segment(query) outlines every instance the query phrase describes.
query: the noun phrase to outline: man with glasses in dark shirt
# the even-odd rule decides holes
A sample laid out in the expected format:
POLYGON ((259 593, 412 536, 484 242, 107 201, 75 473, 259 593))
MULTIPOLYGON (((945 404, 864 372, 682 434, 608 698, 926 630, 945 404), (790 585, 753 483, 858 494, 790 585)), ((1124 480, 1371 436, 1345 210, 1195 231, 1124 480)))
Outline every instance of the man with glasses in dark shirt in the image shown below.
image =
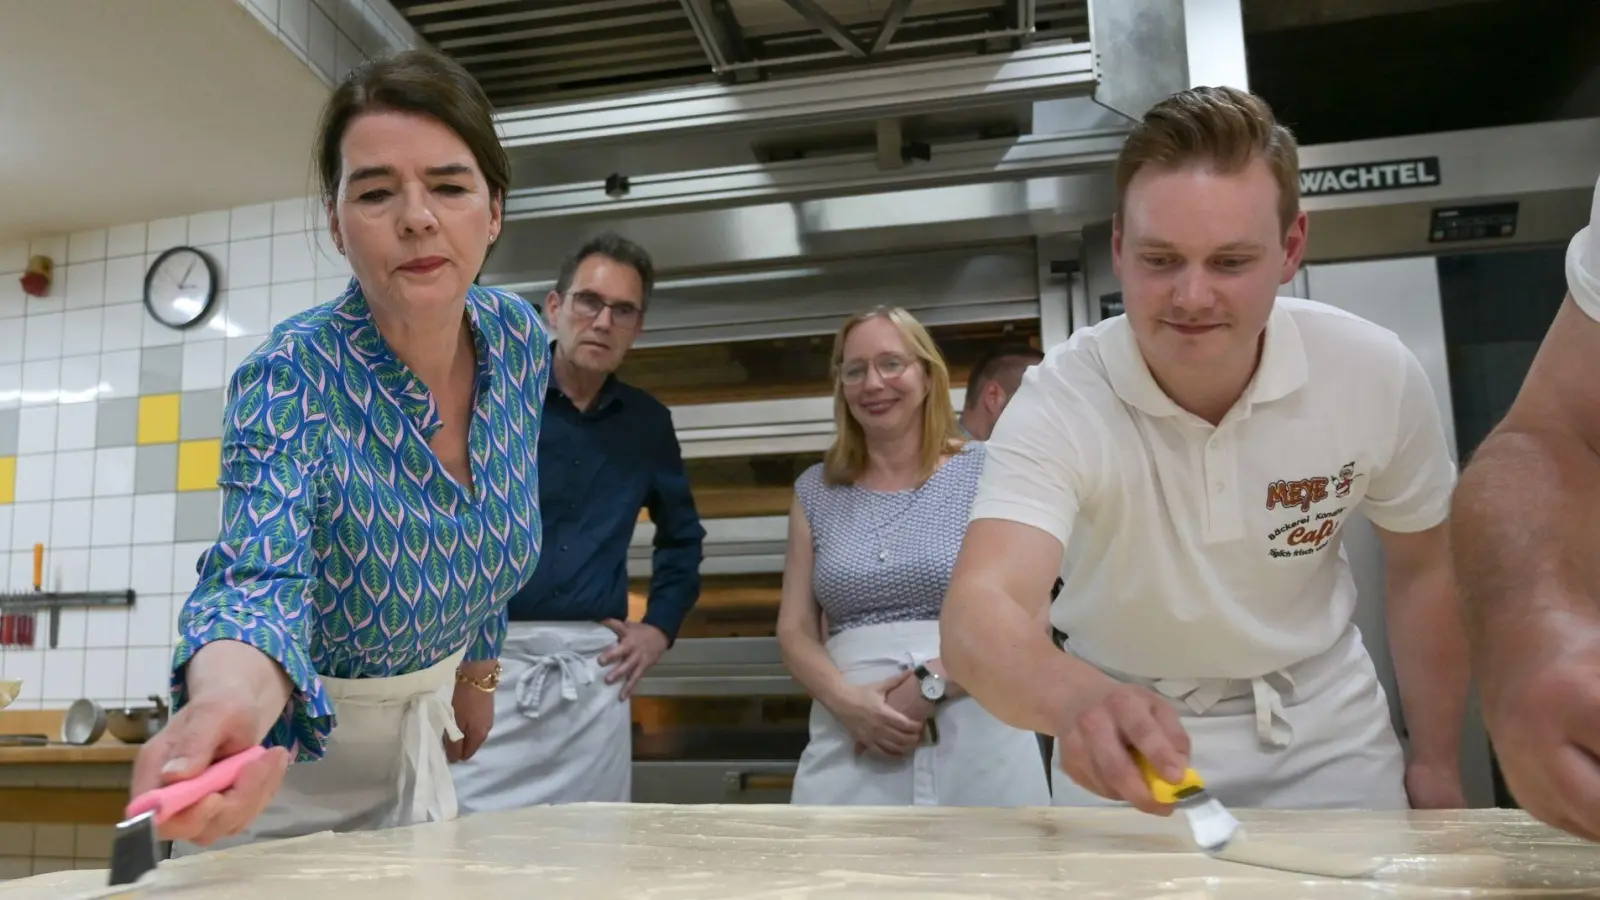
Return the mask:
POLYGON ((502 671, 491 734, 472 759, 451 766, 462 814, 549 803, 630 801, 631 797, 631 720, 629 699, 638 682, 667 649, 698 596, 704 532, 689 487, 669 410, 648 393, 620 382, 614 374, 641 330, 655 275, 649 255, 635 243, 609 233, 590 240, 566 261, 544 307, 553 342, 553 366, 538 447, 540 507, 543 519, 541 554, 533 577, 509 602, 509 626, 501 656, 502 671), (642 507, 655 528, 649 600, 641 621, 628 621, 628 548, 642 507))

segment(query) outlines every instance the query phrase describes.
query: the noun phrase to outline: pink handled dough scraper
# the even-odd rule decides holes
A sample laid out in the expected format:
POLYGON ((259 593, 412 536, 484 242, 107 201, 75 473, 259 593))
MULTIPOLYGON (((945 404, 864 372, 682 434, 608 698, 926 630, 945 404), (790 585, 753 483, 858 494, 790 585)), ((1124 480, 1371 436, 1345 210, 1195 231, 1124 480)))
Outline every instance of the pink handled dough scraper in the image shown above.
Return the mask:
POLYGON ((131 885, 158 866, 157 826, 213 793, 219 793, 233 786, 243 768, 266 754, 265 747, 255 746, 216 762, 196 777, 146 792, 133 799, 124 810, 127 818, 116 826, 116 835, 112 849, 109 882, 110 886, 131 885))

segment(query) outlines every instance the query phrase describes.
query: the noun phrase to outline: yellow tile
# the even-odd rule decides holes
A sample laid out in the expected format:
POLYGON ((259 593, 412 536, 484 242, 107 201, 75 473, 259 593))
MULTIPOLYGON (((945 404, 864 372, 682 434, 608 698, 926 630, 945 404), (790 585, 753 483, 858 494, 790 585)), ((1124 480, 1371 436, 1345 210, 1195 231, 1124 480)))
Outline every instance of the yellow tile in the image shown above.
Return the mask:
POLYGON ((141 445, 178 442, 179 437, 180 395, 175 394, 140 396, 139 404, 137 442, 141 445))
POLYGON ((15 481, 16 461, 15 457, 0 457, 0 505, 13 503, 15 495, 15 481))
POLYGON ((220 474, 220 439, 207 439, 180 442, 178 454, 178 491, 217 490, 220 474))

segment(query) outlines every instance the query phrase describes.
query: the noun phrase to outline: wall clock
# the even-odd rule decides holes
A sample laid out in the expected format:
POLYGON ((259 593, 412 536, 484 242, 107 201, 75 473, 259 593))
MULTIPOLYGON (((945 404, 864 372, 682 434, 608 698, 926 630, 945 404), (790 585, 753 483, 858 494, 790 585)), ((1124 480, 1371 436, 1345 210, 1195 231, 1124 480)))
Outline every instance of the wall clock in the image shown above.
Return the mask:
POLYGON ((144 288, 144 304, 151 315, 159 322, 171 328, 181 330, 190 328, 202 322, 210 313, 217 299, 219 279, 214 261, 200 249, 185 246, 167 250, 158 256, 147 272, 144 288))

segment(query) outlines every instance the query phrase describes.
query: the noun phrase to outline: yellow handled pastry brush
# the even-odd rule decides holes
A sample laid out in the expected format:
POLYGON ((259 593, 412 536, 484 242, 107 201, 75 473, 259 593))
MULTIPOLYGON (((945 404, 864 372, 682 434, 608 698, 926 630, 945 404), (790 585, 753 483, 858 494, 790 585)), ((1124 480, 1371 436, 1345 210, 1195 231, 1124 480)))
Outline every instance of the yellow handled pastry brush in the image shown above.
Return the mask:
POLYGON ((1239 830, 1240 824, 1227 808, 1209 794, 1200 775, 1192 768, 1186 770, 1182 779, 1176 783, 1167 782, 1141 754, 1134 753, 1135 760, 1155 800, 1160 803, 1172 804, 1185 814, 1196 844, 1207 854, 1214 855, 1225 848, 1239 830))
POLYGON ((1272 843, 1261 843, 1248 839, 1240 823, 1224 805, 1208 793, 1204 780, 1193 768, 1187 769, 1178 783, 1167 782, 1142 755, 1135 751, 1133 757, 1157 802, 1174 805, 1186 815, 1195 844, 1209 856, 1231 862, 1303 874, 1336 878, 1366 878, 1388 863, 1386 859, 1352 855, 1272 843))

